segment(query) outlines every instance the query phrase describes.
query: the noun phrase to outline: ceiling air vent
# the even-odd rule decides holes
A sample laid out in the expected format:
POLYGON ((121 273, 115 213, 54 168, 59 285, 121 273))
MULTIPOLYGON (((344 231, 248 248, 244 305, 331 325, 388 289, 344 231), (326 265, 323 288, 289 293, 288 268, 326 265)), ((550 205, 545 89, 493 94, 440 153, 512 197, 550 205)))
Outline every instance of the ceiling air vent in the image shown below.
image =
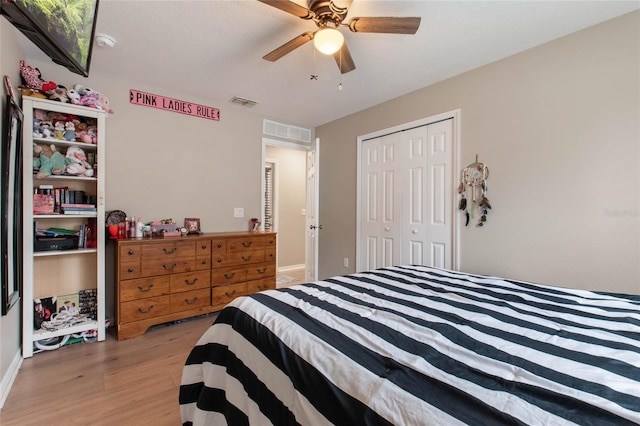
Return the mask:
POLYGON ((254 101, 236 96, 231 99, 231 102, 234 103, 244 106, 248 107, 252 107, 256 105, 257 103, 258 102, 254 101))
POLYGON ((307 143, 311 143, 311 130, 294 126, 284 124, 268 120, 263 120, 263 134, 282 138, 289 139, 307 143))

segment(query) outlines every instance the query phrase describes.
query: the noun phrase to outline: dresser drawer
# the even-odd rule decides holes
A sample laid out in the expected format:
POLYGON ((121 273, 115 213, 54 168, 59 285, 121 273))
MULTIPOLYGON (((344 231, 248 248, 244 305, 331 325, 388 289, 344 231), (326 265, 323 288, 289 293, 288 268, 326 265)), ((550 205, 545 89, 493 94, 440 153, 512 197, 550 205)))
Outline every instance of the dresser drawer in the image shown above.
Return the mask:
POLYGON ((271 248, 272 247, 267 247, 267 249, 265 251, 265 261, 271 262, 275 262, 276 260, 276 249, 275 247, 271 248))
POLYGON ((226 253, 227 249, 227 240, 225 239, 212 239, 211 241, 212 253, 226 253))
POLYGON ((227 266, 226 256, 226 252, 213 252, 212 257, 212 268, 219 268, 227 266))
POLYGON ((119 280, 125 280, 132 279, 141 277, 141 266, 139 261, 137 262, 121 262, 119 266, 119 280))
POLYGON ((169 296, 163 296, 159 297, 156 297, 121 303, 120 304, 120 321, 125 323, 152 318, 168 314, 171 312, 169 296))
POLYGON ((262 279, 261 280, 249 281, 247 284, 247 294, 250 294, 262 291, 274 289, 276 288, 276 281, 274 276, 270 278, 262 279))
POLYGON ((132 244, 128 245, 124 245, 119 248, 119 256, 120 262, 125 262, 138 261, 141 256, 141 246, 138 244, 132 244))
POLYGON ((143 259, 141 263, 141 276, 145 277, 150 276, 169 274, 177 273, 190 272, 195 270, 195 258, 190 258, 188 259, 155 259, 149 260, 143 259))
POLYGON ((210 256, 211 254, 211 240, 200 240, 195 243, 196 256, 210 256))
POLYGON ((198 270, 207 270, 211 269, 211 256, 209 255, 207 256, 199 256, 196 258, 195 269, 198 270))
POLYGON ((167 241, 161 243, 147 244, 142 246, 142 257, 145 259, 157 258, 162 259, 184 257, 194 257, 196 252, 195 241, 167 241))
POLYGON ((265 258, 265 253, 264 249, 260 249, 256 250, 247 250, 227 253, 227 265, 231 266, 232 265, 250 264, 253 263, 264 262, 265 258))
POLYGON ((230 302, 237 297, 242 296, 247 294, 247 283, 239 283, 241 284, 236 284, 217 287, 211 288, 212 302, 213 305, 226 304, 230 302))
POLYGON ((119 282, 119 292, 120 302, 124 302, 169 294, 170 290, 170 281, 169 276, 161 276, 159 277, 146 278, 123 281, 119 282))
POLYGON ((212 286, 225 285, 232 284, 240 282, 245 281, 247 276, 247 271, 245 267, 231 267, 227 268, 216 269, 212 270, 212 286))
POLYGON ((276 267, 274 263, 268 262, 270 263, 264 263, 248 266, 247 267, 247 280, 253 280, 276 276, 275 274, 276 267))
POLYGON ((171 293, 175 293, 189 291, 204 288, 209 288, 211 283, 210 272, 208 271, 202 271, 198 272, 195 272, 170 275, 170 287, 171 293))
POLYGON ((211 298, 210 289, 208 288, 196 290, 170 295, 171 305, 171 312, 178 312, 211 306, 211 298))
POLYGON ((227 253, 232 252, 248 250, 265 249, 265 238, 261 236, 252 237, 232 238, 228 239, 227 244, 227 253))

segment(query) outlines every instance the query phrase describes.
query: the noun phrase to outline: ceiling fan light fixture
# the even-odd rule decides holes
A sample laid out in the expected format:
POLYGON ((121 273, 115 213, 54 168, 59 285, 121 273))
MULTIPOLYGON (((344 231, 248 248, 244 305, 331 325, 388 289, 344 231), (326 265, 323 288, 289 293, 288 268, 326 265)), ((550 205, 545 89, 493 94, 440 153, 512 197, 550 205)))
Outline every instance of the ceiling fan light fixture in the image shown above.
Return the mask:
POLYGON ((340 49, 344 43, 344 37, 341 32, 334 28, 329 27, 325 27, 316 31, 313 39, 315 48, 322 53, 328 55, 332 55, 340 49))

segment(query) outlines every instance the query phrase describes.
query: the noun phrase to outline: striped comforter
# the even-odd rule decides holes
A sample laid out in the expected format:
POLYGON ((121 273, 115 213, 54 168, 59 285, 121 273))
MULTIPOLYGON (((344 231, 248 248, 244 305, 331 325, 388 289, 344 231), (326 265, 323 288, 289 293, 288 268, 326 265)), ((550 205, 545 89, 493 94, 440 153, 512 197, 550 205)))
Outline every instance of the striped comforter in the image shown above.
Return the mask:
POLYGON ((532 424, 545 426, 562 424, 625 425, 640 424, 640 296, 628 296, 559 288, 418 266, 399 266, 358 273, 240 298, 228 305, 192 350, 184 367, 179 399, 184 425, 290 425, 386 425, 532 424))

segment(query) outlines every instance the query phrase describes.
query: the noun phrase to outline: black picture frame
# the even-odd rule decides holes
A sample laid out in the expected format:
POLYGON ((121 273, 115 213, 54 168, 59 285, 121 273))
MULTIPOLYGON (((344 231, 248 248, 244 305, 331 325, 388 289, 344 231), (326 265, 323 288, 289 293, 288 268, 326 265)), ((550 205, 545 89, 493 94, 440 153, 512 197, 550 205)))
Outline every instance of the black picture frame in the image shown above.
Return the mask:
POLYGON ((1 220, 0 255, 2 259, 1 273, 2 283, 2 291, 1 310, 4 317, 19 300, 22 294, 23 268, 22 256, 23 242, 22 233, 23 229, 22 210, 23 206, 22 199, 22 128, 23 114, 21 109, 11 96, 7 94, 6 98, 4 119, 2 129, 2 143, 0 151, 1 158, 0 165, 0 212, 1 220))

